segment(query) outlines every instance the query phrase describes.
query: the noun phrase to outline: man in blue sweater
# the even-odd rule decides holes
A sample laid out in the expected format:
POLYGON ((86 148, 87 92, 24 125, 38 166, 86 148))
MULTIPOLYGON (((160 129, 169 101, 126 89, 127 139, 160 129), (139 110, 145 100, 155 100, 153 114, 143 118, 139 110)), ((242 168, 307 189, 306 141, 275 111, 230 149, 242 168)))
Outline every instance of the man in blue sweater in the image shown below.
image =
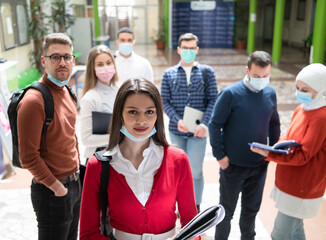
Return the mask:
POLYGON ((266 144, 269 138, 269 145, 273 145, 279 139, 280 131, 280 123, 277 108, 276 94, 274 89, 268 85, 270 80, 271 68, 271 58, 269 54, 263 51, 256 51, 250 55, 248 61, 246 69, 247 74, 244 79, 231 85, 223 90, 218 97, 210 120, 209 127, 210 142, 212 147, 214 157, 217 159, 220 165, 220 203, 224 206, 226 214, 225 218, 220 224, 216 226, 215 239, 222 240, 228 239, 231 227, 230 223, 234 213, 240 192, 242 193, 241 204, 240 227, 242 240, 253 240, 255 235, 255 219, 260 207, 267 169, 267 164, 262 156, 250 151, 248 144, 254 141, 266 144))

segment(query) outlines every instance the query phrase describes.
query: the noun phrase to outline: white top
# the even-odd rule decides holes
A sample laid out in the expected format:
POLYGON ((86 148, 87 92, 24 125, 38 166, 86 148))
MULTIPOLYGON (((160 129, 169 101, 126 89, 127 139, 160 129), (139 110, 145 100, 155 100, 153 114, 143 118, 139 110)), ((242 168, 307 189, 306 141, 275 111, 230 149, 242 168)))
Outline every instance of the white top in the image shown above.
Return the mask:
POLYGON ((119 83, 123 84, 122 83, 131 78, 143 78, 148 80, 152 82, 154 82, 153 71, 152 67, 149 61, 146 59, 138 55, 133 52, 131 56, 127 58, 122 57, 119 53, 119 51, 116 51, 116 56, 115 61, 118 75, 119 79, 119 83))
POLYGON ((182 67, 184 70, 186 74, 187 83, 189 86, 191 75, 191 73, 192 67, 186 67, 182 66, 182 67))
POLYGON ((129 186, 141 204, 142 204, 144 207, 150 195, 152 187, 155 174, 161 165, 163 159, 164 151, 163 146, 159 146, 154 143, 152 139, 150 139, 150 143, 148 148, 144 150, 143 155, 143 160, 139 166, 138 170, 134 167, 130 160, 126 159, 122 154, 118 145, 107 153, 112 156, 111 166, 119 173, 125 176, 127 182, 129 186))
POLYGON ((108 145, 109 138, 109 134, 92 134, 92 111, 99 111, 112 113, 114 103, 118 89, 118 87, 113 85, 109 86, 102 83, 98 81, 93 89, 89 90, 82 98, 80 102, 80 135, 82 144, 85 146, 84 150, 82 153, 82 158, 90 158, 94 153, 97 147, 104 147, 108 145))
POLYGON ((302 219, 311 218, 317 215, 320 206, 323 198, 322 197, 313 199, 304 199, 293 196, 286 193, 282 191, 275 186, 274 187, 271 193, 271 198, 275 200, 275 205, 278 210, 284 214, 288 215, 289 216, 302 219))

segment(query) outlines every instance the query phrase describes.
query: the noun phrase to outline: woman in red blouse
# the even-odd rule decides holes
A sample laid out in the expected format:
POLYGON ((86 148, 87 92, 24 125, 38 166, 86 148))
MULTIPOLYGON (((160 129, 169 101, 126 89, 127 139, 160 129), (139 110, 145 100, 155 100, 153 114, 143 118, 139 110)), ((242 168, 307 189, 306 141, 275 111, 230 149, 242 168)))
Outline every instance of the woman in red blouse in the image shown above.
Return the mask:
MULTIPOLYGON (((176 202, 178 206, 178 210, 182 227, 188 223, 197 213, 194 195, 193 182, 188 158, 183 151, 168 145, 165 135, 163 119, 163 109, 160 94, 156 87, 151 82, 141 79, 132 79, 125 82, 118 91, 111 120, 109 145, 106 154, 112 156, 110 164, 110 176, 108 188, 108 214, 115 238, 119 240, 125 240, 142 239, 143 235, 150 234, 153 240, 163 240, 173 236, 177 217, 176 212, 176 202)), ((83 190, 81 207, 80 230, 80 239, 110 239, 100 233, 100 201, 98 196, 100 181, 101 163, 94 155, 88 161, 83 190)))
POLYGON ((256 148, 251 147, 251 150, 265 156, 267 161, 273 161, 277 163, 275 179, 275 186, 272 192, 271 196, 275 201, 278 212, 271 235, 273 240, 302 239, 306 239, 304 228, 303 219, 310 218, 316 216, 325 192, 326 182, 326 80, 326 67, 322 64, 315 63, 307 66, 300 71, 296 78, 296 99, 301 103, 296 109, 293 115, 285 136, 280 139, 280 141, 289 140, 295 140, 303 145, 297 149, 295 149, 289 154, 279 154, 256 148))

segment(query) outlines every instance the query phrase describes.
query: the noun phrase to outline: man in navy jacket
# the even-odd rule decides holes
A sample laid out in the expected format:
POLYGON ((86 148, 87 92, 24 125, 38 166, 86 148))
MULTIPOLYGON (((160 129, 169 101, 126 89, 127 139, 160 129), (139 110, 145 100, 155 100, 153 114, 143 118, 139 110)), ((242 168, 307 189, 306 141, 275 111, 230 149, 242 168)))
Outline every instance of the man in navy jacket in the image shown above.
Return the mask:
POLYGON ((269 54, 263 51, 256 51, 250 55, 246 69, 247 74, 244 79, 233 84, 222 91, 217 98, 209 125, 210 141, 214 156, 220 165, 220 204, 224 206, 226 214, 224 221, 219 224, 216 228, 215 239, 221 240, 228 239, 230 231, 230 222, 233 217, 240 191, 242 193, 240 223, 241 239, 249 240, 254 239, 255 233, 255 219, 260 207, 267 169, 267 163, 262 156, 250 151, 249 143, 254 142, 258 142, 266 144, 269 138, 269 145, 273 145, 279 139, 280 131, 280 123, 277 108, 276 94, 274 89, 268 85, 270 80, 271 68, 271 58, 269 54))

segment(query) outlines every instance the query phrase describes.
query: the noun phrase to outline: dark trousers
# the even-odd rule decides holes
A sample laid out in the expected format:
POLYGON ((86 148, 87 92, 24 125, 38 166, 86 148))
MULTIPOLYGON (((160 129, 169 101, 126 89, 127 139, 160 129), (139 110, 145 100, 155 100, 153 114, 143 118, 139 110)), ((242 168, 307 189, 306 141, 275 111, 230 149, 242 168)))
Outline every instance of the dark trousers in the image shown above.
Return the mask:
POLYGON ((241 211, 239 224, 241 232, 241 240, 253 240, 255 235, 255 219, 261 205, 262 195, 265 182, 268 163, 264 162, 261 166, 254 168, 242 167, 230 164, 229 167, 224 170, 220 169, 220 203, 225 209, 225 218, 220 224, 216 226, 215 240, 227 240, 231 229, 231 223, 237 203, 240 191, 242 193, 241 202, 241 211))
POLYGON ((36 183, 33 180, 31 187, 31 197, 34 210, 36 214, 38 225, 38 240, 76 240, 78 233, 78 225, 80 213, 81 189, 80 180, 66 183, 65 186, 68 190, 67 195, 62 197, 56 197, 52 191, 42 184, 36 183))

